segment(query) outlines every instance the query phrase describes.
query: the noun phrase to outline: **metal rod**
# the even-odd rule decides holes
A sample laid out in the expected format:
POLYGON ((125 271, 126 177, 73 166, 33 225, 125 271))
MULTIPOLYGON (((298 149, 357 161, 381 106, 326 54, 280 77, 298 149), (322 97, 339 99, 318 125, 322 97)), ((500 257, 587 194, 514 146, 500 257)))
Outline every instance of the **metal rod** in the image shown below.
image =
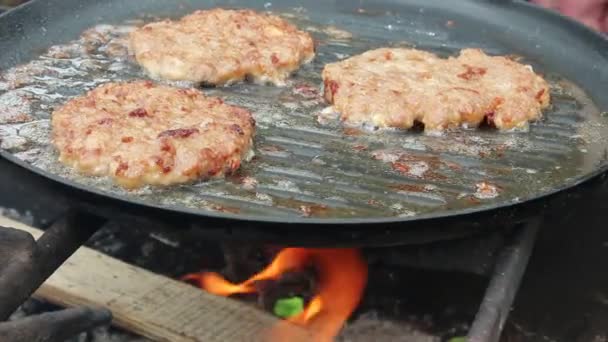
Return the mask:
POLYGON ((0 323, 0 341, 21 342, 58 342, 63 341, 85 331, 110 323, 112 319, 112 315, 110 311, 104 308, 94 308, 82 307, 51 312, 29 317, 15 321, 0 323))
POLYGON ((90 214, 79 212, 72 212, 52 224, 37 241, 37 245, 41 261, 39 269, 40 275, 34 278, 39 281, 40 285, 57 269, 80 247, 96 232, 105 224, 106 220, 90 214))
POLYGON ((500 338, 506 320, 526 269, 540 225, 541 219, 537 218, 523 225, 516 234, 512 243, 506 246, 498 259, 495 270, 481 305, 467 337, 467 342, 498 342, 500 338))
POLYGON ((37 271, 35 267, 37 256, 37 247, 32 236, 28 234, 30 236, 31 244, 24 246, 20 249, 15 251, 13 255, 8 259, 0 274, 0 322, 6 320, 31 294, 35 289, 30 291, 28 287, 29 282, 29 278, 33 276, 37 271))
POLYGON ((71 212, 50 226, 40 238, 33 249, 25 252, 19 253, 19 257, 13 257, 9 263, 4 267, 0 279, 0 321, 6 320, 54 271, 101 227, 104 221, 98 217, 78 212, 71 212))
POLYGON ((32 236, 26 232, 17 229, 0 227, 0 275, 2 274, 4 269, 10 264, 13 259, 26 258, 29 253, 30 255, 35 248, 36 243, 32 236))

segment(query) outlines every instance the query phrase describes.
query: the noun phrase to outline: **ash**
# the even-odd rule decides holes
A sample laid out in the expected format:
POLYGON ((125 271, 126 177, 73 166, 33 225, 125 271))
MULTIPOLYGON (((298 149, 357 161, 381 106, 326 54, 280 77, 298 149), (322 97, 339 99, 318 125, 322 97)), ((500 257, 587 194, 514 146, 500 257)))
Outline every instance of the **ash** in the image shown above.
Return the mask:
POLYGON ((352 323, 347 325, 342 332, 342 335, 337 340, 340 342, 360 342, 375 341, 408 342, 439 342, 441 338, 430 335, 419 330, 415 327, 409 324, 405 324, 387 320, 380 319, 375 312, 368 312, 360 317, 352 323))

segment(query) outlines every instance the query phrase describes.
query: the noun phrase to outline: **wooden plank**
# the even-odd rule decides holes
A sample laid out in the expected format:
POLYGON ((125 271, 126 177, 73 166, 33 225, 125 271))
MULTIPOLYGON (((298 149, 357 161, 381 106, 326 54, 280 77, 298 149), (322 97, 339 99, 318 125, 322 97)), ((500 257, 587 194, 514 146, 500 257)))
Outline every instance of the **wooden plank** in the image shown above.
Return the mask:
MULTIPOLYGON (((113 324, 156 341, 186 342, 199 341, 248 341, 263 340, 267 332, 280 321, 276 318, 254 307, 230 299, 214 296, 186 284, 125 263, 86 247, 81 247, 40 287, 35 296, 63 306, 102 306, 112 310, 114 317, 113 324)), ((43 232, 10 219, 0 216, 0 225, 27 231, 37 239, 43 232)), ((303 330, 294 326, 286 328, 299 340, 306 340, 303 330)), ((286 329, 283 323, 281 329, 286 329)))

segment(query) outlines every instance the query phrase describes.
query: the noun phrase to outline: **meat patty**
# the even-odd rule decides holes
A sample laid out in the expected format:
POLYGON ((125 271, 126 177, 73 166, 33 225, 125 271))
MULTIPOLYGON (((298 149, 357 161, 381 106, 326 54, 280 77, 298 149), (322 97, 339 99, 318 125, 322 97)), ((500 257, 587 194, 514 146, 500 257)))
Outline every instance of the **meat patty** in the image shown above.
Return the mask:
POLYGON ((226 104, 219 98, 206 97, 198 90, 176 88, 154 84, 148 81, 137 81, 129 83, 108 83, 69 101, 52 114, 53 141, 60 154, 60 161, 87 175, 110 176, 119 184, 128 188, 136 188, 146 184, 167 185, 220 176, 238 169, 242 160, 250 151, 255 128, 255 122, 250 112, 242 108, 226 104))
POLYGON ((384 48, 366 52, 360 55, 335 63, 326 65, 323 72, 325 98, 341 116, 344 122, 355 125, 368 124, 378 127, 410 128, 417 123, 423 123, 426 131, 439 131, 460 125, 478 127, 484 120, 502 130, 525 127, 529 121, 540 118, 542 111, 550 103, 549 86, 543 78, 533 72, 532 68, 502 56, 492 57, 477 49, 466 49, 461 51, 459 56, 443 59, 431 53, 413 49, 384 48))
POLYGON ((131 33, 130 44, 136 59, 151 76, 175 81, 179 80, 199 82, 216 85, 228 84, 248 78, 261 82, 271 82, 281 86, 291 73, 314 57, 314 43, 312 37, 279 17, 255 12, 251 10, 235 10, 213 9, 197 11, 176 21, 167 20, 148 24, 131 33))

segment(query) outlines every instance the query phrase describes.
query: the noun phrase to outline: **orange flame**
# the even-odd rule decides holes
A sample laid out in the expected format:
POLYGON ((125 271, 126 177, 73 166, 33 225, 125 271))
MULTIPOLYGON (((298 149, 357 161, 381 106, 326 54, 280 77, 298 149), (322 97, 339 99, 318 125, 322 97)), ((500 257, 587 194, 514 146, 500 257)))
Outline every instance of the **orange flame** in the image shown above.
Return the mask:
MULTIPOLYGON (((303 326, 310 330, 318 341, 331 341, 338 334, 344 323, 356 308, 362 296, 367 280, 367 266, 358 249, 321 249, 287 248, 281 251, 267 268, 240 284, 233 284, 226 280, 218 274, 207 272, 185 276, 185 280, 197 282, 202 288, 211 293, 222 296, 256 292, 255 282, 263 280, 277 280, 284 272, 300 269, 310 265, 314 267, 317 273, 318 292, 311 300, 302 313, 288 319, 292 323, 303 326)), ((281 334, 281 340, 289 340, 278 326, 273 335, 276 339, 281 334)))

